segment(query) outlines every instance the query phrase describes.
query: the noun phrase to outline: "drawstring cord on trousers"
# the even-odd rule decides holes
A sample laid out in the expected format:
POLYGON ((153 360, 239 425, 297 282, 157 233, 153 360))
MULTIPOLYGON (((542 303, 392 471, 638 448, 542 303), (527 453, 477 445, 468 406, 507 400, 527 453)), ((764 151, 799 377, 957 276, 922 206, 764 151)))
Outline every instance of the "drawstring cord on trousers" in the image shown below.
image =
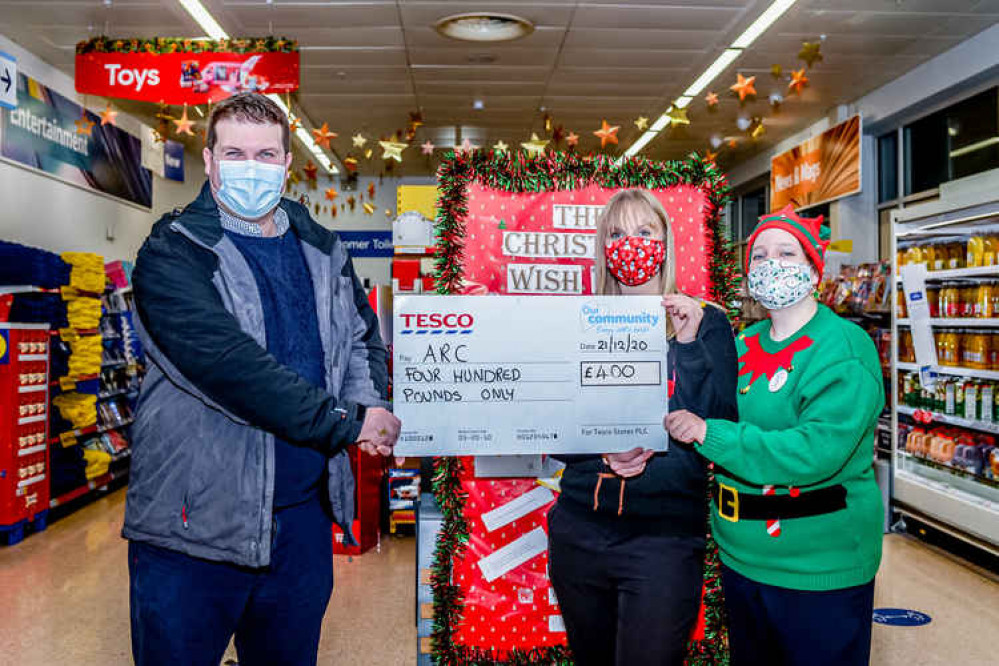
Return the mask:
POLYGON ((623 512, 624 498, 626 479, 615 474, 605 473, 597 473, 598 479, 594 492, 594 499, 593 510, 597 512, 599 505, 599 493, 604 479, 616 478, 620 479, 619 500, 617 515, 620 516, 623 512))

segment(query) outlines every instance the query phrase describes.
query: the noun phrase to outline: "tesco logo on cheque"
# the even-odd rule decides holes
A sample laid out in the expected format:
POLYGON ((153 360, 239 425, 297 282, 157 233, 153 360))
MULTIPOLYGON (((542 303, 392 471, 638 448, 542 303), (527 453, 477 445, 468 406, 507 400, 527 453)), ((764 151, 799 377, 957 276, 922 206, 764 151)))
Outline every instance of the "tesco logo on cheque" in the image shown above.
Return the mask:
POLYGON ((403 320, 404 328, 400 333, 404 334, 427 335, 443 335, 471 334, 474 323, 474 316, 468 313, 406 313, 400 315, 403 320))

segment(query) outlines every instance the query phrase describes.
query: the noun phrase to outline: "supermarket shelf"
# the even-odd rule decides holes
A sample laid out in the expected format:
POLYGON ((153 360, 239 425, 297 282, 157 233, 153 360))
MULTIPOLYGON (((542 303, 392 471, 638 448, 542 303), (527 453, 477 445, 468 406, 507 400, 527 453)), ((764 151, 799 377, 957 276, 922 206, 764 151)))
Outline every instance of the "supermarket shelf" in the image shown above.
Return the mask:
POLYGON ((75 438, 78 438, 93 434, 100 434, 126 427, 134 423, 134 418, 131 418, 119 424, 98 427, 94 425, 83 428, 65 432, 58 436, 50 438, 49 443, 53 444, 61 442, 59 437, 71 435, 75 438))
POLYGON ((44 473, 39 475, 22 480, 17 483, 17 488, 20 489, 39 483, 46 480, 47 477, 44 473))
MULTIPOLYGON (((999 545, 999 506, 994 502, 950 483, 947 474, 938 470, 939 478, 933 479, 896 467, 893 496, 895 500, 916 508, 932 517, 994 545, 999 545)), ((912 457, 922 465, 926 462, 912 457)), ((954 481, 962 481, 959 477, 953 476, 954 481)), ((925 466, 932 471, 933 466, 925 466)))
MULTIPOLYGON (((999 266, 988 266, 982 267, 933 271, 928 271, 926 281, 933 281, 966 278, 980 278, 999 277, 999 266)), ((896 281, 901 282, 901 275, 899 275, 896 281)))
POLYGON ((40 293, 58 293, 58 289, 49 289, 28 285, 10 285, 6 286, 0 286, 0 294, 40 293))
MULTIPOLYGON (((943 463, 924 457, 915 455, 904 450, 899 450, 898 455, 909 462, 914 463, 930 468, 948 473, 956 477, 961 477, 988 487, 999 490, 999 481, 993 480, 977 475, 962 468, 943 463)), ((987 501, 992 507, 999 511, 999 505, 994 502, 987 501)))
POLYGON ((23 362, 48 361, 48 354, 18 354, 18 360, 23 362))
POLYGON ((18 457, 22 457, 30 455, 37 453, 44 452, 47 448, 47 444, 43 444, 32 447, 25 448, 18 450, 18 457))
POLYGON ((98 400, 104 400, 132 393, 139 389, 133 388, 126 388, 124 389, 116 389, 118 390, 98 394, 98 400))
POLYGON ((50 508, 54 508, 72 501, 81 497, 99 488, 105 487, 115 480, 128 475, 128 469, 106 474, 89 481, 86 485, 64 494, 50 501, 50 508))
POLYGON ((18 393, 25 394, 25 393, 42 392, 47 390, 48 386, 44 384, 39 385, 23 386, 18 388, 18 393))
POLYGON ((34 415, 36 416, 25 417, 18 419, 18 425, 27 425, 40 422, 44 422, 47 418, 47 414, 34 415))
POLYGON ((917 411, 921 411, 931 413, 933 417, 933 423, 952 425, 994 434, 999 434, 999 423, 992 423, 975 420, 971 420, 951 415, 944 414, 927 410, 918 410, 915 408, 903 405, 898 405, 897 412, 911 416, 917 411))
MULTIPOLYGON (((933 366, 932 370, 938 374, 994 380, 999 381, 999 371, 980 370, 968 368, 947 366, 933 366)), ((914 363, 897 362, 896 367, 900 370, 915 372, 919 372, 919 366, 914 363)))
POLYGON ((119 429, 124 428, 134 423, 135 418, 130 418, 123 422, 115 425, 104 426, 100 428, 95 432, 102 433, 119 429))
MULTIPOLYGON (((974 328, 978 327, 987 328, 999 328, 999 318, 931 318, 929 321, 932 326, 974 328)), ((903 326, 911 326, 911 320, 907 318, 897 320, 898 325, 903 326)))
POLYGON ((123 360, 124 361, 113 361, 100 364, 102 369, 110 369, 120 367, 124 367, 128 365, 128 362, 123 360))

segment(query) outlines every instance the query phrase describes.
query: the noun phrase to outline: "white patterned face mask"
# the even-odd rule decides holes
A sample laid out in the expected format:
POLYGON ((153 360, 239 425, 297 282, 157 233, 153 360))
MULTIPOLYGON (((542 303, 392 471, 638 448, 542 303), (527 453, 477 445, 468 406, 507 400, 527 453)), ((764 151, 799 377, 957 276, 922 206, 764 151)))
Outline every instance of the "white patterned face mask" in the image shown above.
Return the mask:
POLYGON ((750 295, 768 310, 779 310, 795 305, 809 296, 814 290, 811 267, 806 263, 786 263, 776 259, 768 259, 757 264, 748 273, 748 288, 750 295))

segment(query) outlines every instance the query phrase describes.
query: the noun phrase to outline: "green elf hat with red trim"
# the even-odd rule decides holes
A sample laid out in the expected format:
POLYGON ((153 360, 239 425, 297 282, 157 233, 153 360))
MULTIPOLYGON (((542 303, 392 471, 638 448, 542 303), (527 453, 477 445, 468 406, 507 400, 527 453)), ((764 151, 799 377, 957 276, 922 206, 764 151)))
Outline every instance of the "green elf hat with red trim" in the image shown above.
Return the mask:
POLYGON ((823 238, 822 222, 825 220, 823 215, 813 218, 805 218, 796 214, 792 206, 789 204, 779 211, 760 217, 758 224, 748 240, 745 264, 745 268, 748 273, 753 246, 759 234, 768 229, 781 229, 793 235, 800 243, 820 275, 824 269, 824 254, 830 242, 827 238, 823 238))

